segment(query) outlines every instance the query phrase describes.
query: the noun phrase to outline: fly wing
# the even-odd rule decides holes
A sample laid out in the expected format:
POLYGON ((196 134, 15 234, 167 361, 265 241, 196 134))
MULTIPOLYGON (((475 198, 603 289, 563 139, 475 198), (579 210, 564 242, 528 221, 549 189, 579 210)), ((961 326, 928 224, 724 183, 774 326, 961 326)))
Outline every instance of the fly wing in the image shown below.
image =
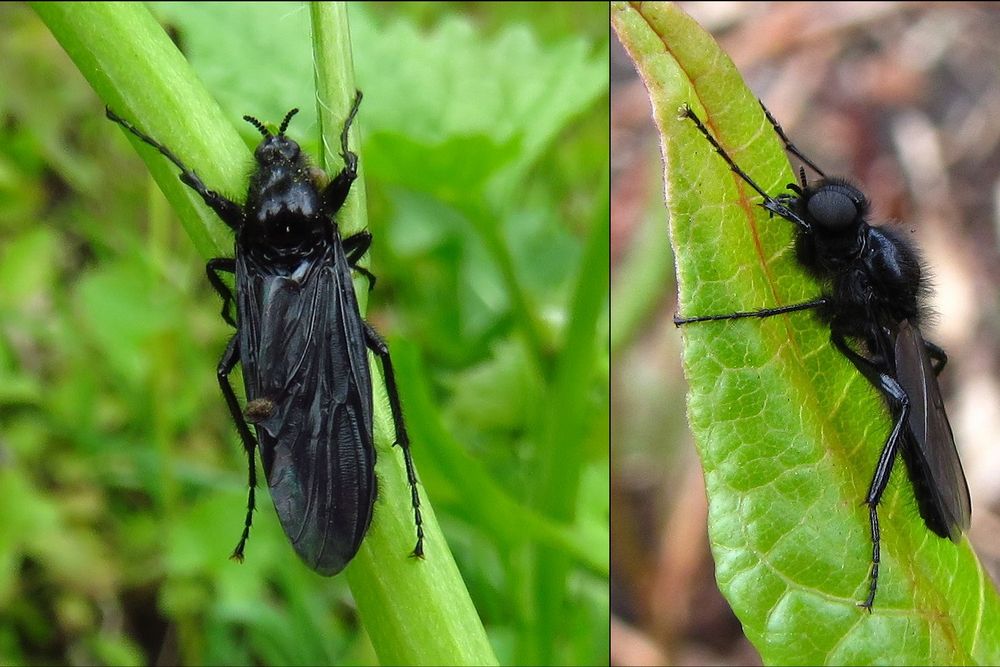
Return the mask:
POLYGON ((914 484, 921 513, 930 528, 940 535, 957 542, 970 525, 971 503, 967 484, 926 345, 919 329, 904 320, 900 325, 895 343, 896 377, 910 400, 909 433, 903 445, 903 456, 914 484))
POLYGON ((284 530, 300 557, 313 569, 323 575, 336 574, 353 558, 370 523, 375 492, 371 381, 365 339, 347 260, 338 241, 319 256, 304 260, 292 275, 268 275, 238 258, 237 277, 244 268, 240 294, 241 355, 248 401, 266 398, 274 409, 256 423, 262 459, 271 494, 284 530))

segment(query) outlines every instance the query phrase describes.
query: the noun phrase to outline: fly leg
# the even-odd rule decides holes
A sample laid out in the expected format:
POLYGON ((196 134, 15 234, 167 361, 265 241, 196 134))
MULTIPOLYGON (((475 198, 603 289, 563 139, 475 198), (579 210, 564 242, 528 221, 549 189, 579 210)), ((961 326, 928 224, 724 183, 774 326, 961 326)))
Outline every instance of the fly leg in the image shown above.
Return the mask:
POLYGON ((181 172, 179 176, 180 180, 198 193, 209 207, 213 209, 230 228, 236 230, 241 226, 243 219, 243 212, 240 206, 214 191, 207 188, 194 171, 190 169, 168 148, 140 130, 133 124, 114 113, 110 108, 106 107, 106 114, 108 118, 118 124, 145 143, 156 149, 176 166, 181 172))
POLYGON ((256 472, 255 463, 255 453, 256 443, 238 403, 235 393, 229 380, 229 376, 239 359, 238 336, 233 336, 229 342, 217 370, 218 381, 232 417, 235 422, 248 458, 248 483, 249 489, 247 511, 244 528, 240 539, 231 556, 235 560, 242 562, 244 557, 244 549, 249 536, 255 504, 256 472))
POLYGON ((363 230, 343 240, 344 250, 349 264, 351 268, 366 276, 369 282, 369 292, 373 289, 377 278, 367 269, 356 264, 364 255, 369 248, 372 240, 372 235, 367 230, 363 230))
POLYGON ((232 306, 234 302, 234 298, 232 292, 219 275, 222 272, 231 273, 235 273, 235 260, 228 258, 215 258, 209 260, 206 266, 206 270, 209 280, 213 287, 223 300, 221 315, 226 322, 235 328, 237 327, 235 320, 232 314, 232 306))
POLYGON ((942 348, 935 344, 925 340, 924 342, 925 348, 932 361, 932 368, 935 376, 938 376, 948 362, 948 357, 942 348))
MULTIPOLYGON (((798 215, 790 204, 797 197, 785 196, 773 197, 766 192, 744 171, 739 167, 733 159, 688 105, 684 104, 680 111, 681 116, 692 121, 698 130, 709 142, 717 153, 727 164, 732 172, 760 195, 764 200, 759 205, 769 211, 807 231, 811 229, 811 224, 798 215)), ((790 188, 794 193, 796 188, 790 188)))
POLYGON ((855 366, 886 398, 895 414, 895 421, 878 460, 865 501, 869 508, 871 534, 873 546, 869 593, 865 601, 858 605, 870 611, 876 594, 880 560, 880 532, 877 507, 888 483, 908 418, 910 406, 910 399, 900 384, 878 364, 860 355, 851 348, 841 334, 834 332, 831 337, 833 343, 855 366))
POLYGON ((416 475, 409 447, 409 440, 404 424, 401 405, 392 364, 387 345, 379 335, 368 323, 364 321, 366 344, 380 360, 382 365, 388 397, 395 427, 395 444, 400 446, 403 452, 408 482, 411 490, 411 499, 416 527, 417 541, 411 555, 417 557, 423 558, 423 541, 424 537, 416 475))
MULTIPOLYGON (((784 145, 786 151, 797 157, 804 163, 814 170, 819 176, 825 178, 825 173, 820 169, 797 148, 788 138, 779 124, 761 100, 758 100, 765 114, 767 119, 784 145)), ((804 172, 801 177, 803 187, 806 186, 804 172)))
MULTIPOLYGON (((351 110, 344 124, 340 137, 341 153, 345 166, 326 186, 321 193, 325 210, 332 216, 342 207, 358 174, 357 170, 358 158, 357 154, 350 150, 348 144, 348 134, 362 99, 362 93, 358 90, 351 110)), ((343 244, 350 266, 367 277, 369 282, 369 292, 375 285, 375 276, 365 268, 356 266, 356 262, 364 255, 371 243, 371 234, 367 231, 362 231, 343 240, 343 244)))
POLYGON ((759 318, 764 318, 786 313, 816 308, 826 305, 828 301, 825 296, 811 301, 772 308, 767 308, 755 311, 736 312, 727 314, 702 316, 683 318, 675 315, 673 319, 675 327, 697 322, 741 319, 754 317, 759 318))
POLYGON ((348 135, 349 129, 357 113, 362 97, 361 91, 357 91, 353 106, 346 120, 341 133, 341 155, 345 164, 344 168, 331 180, 323 190, 322 195, 325 209, 332 215, 342 207, 350 191, 351 186, 357 177, 358 155, 348 149, 348 135))

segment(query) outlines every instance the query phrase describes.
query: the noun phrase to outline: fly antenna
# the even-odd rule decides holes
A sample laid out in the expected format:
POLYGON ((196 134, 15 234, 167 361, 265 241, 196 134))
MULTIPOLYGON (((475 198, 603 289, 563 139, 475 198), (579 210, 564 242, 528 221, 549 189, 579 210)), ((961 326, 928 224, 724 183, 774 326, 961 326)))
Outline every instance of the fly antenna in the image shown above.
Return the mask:
POLYGON ((297 108, 293 108, 287 113, 279 127, 279 136, 283 136, 293 116, 298 113, 299 109, 297 108))
MULTIPOLYGON (((258 129, 259 132, 266 138, 272 136, 269 130, 265 127, 263 123, 257 119, 253 117, 248 115, 244 115, 243 119, 251 124, 258 129)), ((283 122, 282 129, 282 133, 284 130, 285 124, 283 122)))

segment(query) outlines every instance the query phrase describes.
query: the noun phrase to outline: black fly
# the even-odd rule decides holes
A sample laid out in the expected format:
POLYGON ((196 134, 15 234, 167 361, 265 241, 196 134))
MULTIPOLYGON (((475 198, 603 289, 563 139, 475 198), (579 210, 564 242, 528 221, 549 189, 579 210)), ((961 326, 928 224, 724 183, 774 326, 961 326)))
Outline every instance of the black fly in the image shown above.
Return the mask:
POLYGON ((916 249, 890 229, 870 226, 867 219, 869 205, 864 193, 843 179, 829 178, 790 142, 766 108, 765 114, 788 151, 821 177, 809 184, 804 168, 800 168, 800 183, 787 185, 788 192, 772 197, 756 184, 731 158, 690 108, 685 105, 680 114, 692 122, 734 173, 764 198, 761 207, 795 225, 797 258, 799 263, 827 287, 822 295, 808 302, 752 311, 673 319, 678 326, 697 322, 771 316, 811 309, 830 327, 832 343, 884 396, 893 416, 893 426, 880 455, 865 501, 869 508, 873 548, 869 592, 861 606, 870 610, 876 596, 880 557, 880 530, 877 510, 898 452, 905 462, 925 525, 936 534, 958 543, 970 524, 971 508, 969 492, 936 379, 948 360, 942 349, 923 339, 919 328, 923 309, 922 299, 927 289, 916 249))
POLYGON ((275 135, 256 118, 244 116, 262 134, 243 207, 211 190, 168 149, 108 109, 108 117, 157 150, 181 170, 179 179, 198 193, 235 233, 235 259, 217 258, 207 262, 208 279, 223 299, 222 317, 236 329, 217 368, 219 384, 244 445, 249 463, 249 496, 244 531, 231 557, 242 561, 255 507, 255 440, 247 422, 254 423, 267 482, 284 531, 302 560, 317 573, 330 576, 341 571, 357 552, 371 521, 376 492, 371 380, 368 348, 381 360, 395 428, 395 443, 403 450, 418 538, 412 555, 423 556, 423 534, 416 479, 390 357, 385 343, 360 315, 351 276, 352 268, 366 275, 371 287, 375 277, 356 264, 368 249, 372 237, 365 231, 342 240, 334 216, 343 205, 357 174, 357 155, 348 149, 348 132, 362 99, 359 91, 340 135, 344 168, 327 184, 285 132, 297 109, 288 112, 275 135), (228 377, 237 363, 242 365, 248 406, 242 411, 228 377), (235 296, 219 275, 223 272, 235 274, 235 296))

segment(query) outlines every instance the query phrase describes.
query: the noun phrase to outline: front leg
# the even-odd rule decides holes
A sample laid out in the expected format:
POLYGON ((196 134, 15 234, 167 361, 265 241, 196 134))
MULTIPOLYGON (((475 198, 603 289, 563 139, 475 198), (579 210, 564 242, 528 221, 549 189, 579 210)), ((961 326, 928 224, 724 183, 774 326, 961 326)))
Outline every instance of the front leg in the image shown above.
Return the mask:
POLYGON ((180 180, 193 189, 200 195, 208 206, 213 209, 222 221, 237 233, 244 223, 243 210, 239 205, 212 190, 208 189, 193 170, 185 170, 179 176, 180 180))
POLYGON ((322 193, 324 207, 331 216, 339 210, 343 205, 357 176, 358 156, 348 148, 348 135, 349 129, 357 113, 362 97, 361 91, 357 91, 353 106, 346 120, 341 133, 341 155, 345 163, 344 167, 331 182, 327 184, 322 193))
POLYGON ((145 143, 153 147, 174 164, 181 172, 179 176, 180 180, 198 193, 209 207, 232 229, 237 230, 242 226, 243 218, 243 212, 240 206, 207 187, 201 180, 194 171, 189 168, 168 148, 140 130, 133 124, 114 113, 110 108, 106 107, 106 114, 108 118, 118 124, 145 143))

